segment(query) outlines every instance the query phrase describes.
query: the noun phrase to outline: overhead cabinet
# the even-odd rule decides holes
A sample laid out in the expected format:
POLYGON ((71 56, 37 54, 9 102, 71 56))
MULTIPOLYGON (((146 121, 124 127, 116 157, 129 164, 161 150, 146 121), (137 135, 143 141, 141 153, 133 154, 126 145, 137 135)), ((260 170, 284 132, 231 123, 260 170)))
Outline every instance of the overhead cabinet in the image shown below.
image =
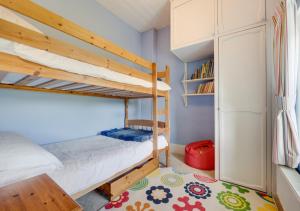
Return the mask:
POLYGON ((213 53, 213 37, 215 33, 215 0, 173 0, 171 3, 171 48, 175 54, 185 62, 189 62, 200 58, 201 57, 206 57, 207 51, 211 54, 213 53), (202 48, 202 52, 205 54, 200 53, 202 48), (202 41, 204 43, 202 46, 202 41))
POLYGON ((174 0, 172 3, 171 15, 172 41, 172 49, 178 48, 182 47, 186 45, 192 44, 211 37, 214 35, 214 0, 174 0))
POLYGON ((266 0, 218 0, 218 32, 221 33, 230 31, 234 30, 259 23, 265 20, 265 8, 266 0))
POLYGON ((214 39, 218 36, 228 32, 234 32, 255 26, 265 21, 266 11, 266 0, 171 0, 171 51, 184 62, 192 62, 200 59, 204 59, 213 56, 214 52, 214 39))

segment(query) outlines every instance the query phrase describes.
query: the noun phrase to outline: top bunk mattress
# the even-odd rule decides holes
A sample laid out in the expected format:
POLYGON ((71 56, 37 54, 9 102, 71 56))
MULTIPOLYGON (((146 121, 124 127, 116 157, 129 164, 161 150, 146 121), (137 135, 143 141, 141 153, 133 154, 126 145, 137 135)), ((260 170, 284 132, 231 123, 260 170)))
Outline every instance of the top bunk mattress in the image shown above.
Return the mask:
MULTIPOLYGON (((106 68, 86 63, 73 59, 62 56, 43 50, 38 49, 12 41, 0 38, 0 52, 1 52, 17 56, 25 60, 33 62, 42 65, 53 68, 58 69, 72 73, 100 78, 111 81, 127 84, 141 86, 147 88, 152 88, 152 82, 151 82, 124 74, 116 72, 106 68)), ((168 91, 171 89, 169 85, 162 81, 157 81, 157 89, 161 91, 168 91)))
MULTIPOLYGON (((128 168, 138 163, 151 155, 153 148, 153 144, 151 140, 143 142, 123 141, 99 135, 100 136, 94 136, 45 145, 42 145, 45 149, 53 154, 63 163, 64 167, 49 174, 49 176, 69 194, 74 194, 84 190, 94 185, 110 178, 119 172, 128 168)), ((167 142, 164 136, 158 136, 158 149, 162 149, 167 146, 167 142)))

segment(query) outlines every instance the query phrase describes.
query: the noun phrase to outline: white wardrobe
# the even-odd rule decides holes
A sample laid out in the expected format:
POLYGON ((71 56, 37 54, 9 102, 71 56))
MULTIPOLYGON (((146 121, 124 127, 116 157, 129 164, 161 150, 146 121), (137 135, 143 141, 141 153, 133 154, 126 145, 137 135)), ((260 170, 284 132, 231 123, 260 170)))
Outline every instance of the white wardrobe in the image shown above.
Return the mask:
POLYGON ((218 115, 219 131, 217 135, 219 139, 219 163, 220 179, 256 189, 266 191, 266 90, 266 79, 265 26, 261 26, 243 31, 219 37, 219 73, 218 78, 219 84, 218 95, 218 115))
POLYGON ((194 47, 190 44, 206 46, 196 50, 201 51, 213 51, 215 62, 215 117, 216 175, 217 179, 234 183, 262 191, 266 191, 267 171, 267 101, 266 34, 266 0, 172 0, 171 5, 171 42, 172 50, 180 59, 179 50, 188 51, 194 47), (193 13, 194 20, 191 20, 191 15, 183 16, 178 14, 189 14, 189 11, 197 11, 197 6, 200 12, 205 8, 214 13, 193 13), (213 42, 212 50, 207 47, 204 42, 213 42), (202 23, 206 19, 213 27, 202 23), (209 41, 208 36, 213 36, 209 41), (180 49, 176 49, 178 45, 180 49))

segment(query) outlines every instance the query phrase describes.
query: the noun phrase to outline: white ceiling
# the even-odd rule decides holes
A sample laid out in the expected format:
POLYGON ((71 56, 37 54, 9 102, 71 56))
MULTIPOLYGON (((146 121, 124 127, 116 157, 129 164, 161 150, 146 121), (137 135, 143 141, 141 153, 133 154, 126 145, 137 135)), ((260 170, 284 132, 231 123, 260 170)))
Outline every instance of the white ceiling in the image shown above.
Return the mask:
POLYGON ((137 30, 137 31, 142 32, 147 31, 151 29, 160 29, 164 27, 169 25, 170 19, 170 8, 169 4, 170 4, 169 0, 95 0, 99 3, 112 13, 137 30))

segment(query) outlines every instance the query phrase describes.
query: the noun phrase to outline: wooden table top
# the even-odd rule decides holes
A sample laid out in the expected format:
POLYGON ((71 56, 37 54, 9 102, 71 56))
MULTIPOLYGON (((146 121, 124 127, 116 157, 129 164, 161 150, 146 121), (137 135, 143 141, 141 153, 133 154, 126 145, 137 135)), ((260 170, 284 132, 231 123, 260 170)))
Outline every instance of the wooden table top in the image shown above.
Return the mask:
POLYGON ((0 188, 0 211, 63 211, 82 211, 81 207, 67 194, 48 176, 48 175, 44 174, 39 176, 34 177, 0 188))

